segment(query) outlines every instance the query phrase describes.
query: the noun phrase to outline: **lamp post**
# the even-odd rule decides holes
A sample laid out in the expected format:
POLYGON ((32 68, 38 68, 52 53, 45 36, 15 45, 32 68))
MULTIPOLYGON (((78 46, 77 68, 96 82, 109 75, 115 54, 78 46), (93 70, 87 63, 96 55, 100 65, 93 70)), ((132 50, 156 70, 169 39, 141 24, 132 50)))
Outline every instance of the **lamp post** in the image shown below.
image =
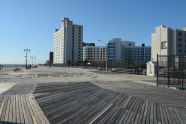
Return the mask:
POLYGON ((24 49, 26 61, 26 69, 28 69, 27 66, 27 60, 28 52, 30 52, 30 49, 24 49))
POLYGON ((105 63, 105 72, 109 71, 108 70, 108 63, 107 59, 108 61, 107 56, 107 42, 100 40, 97 41, 100 42, 104 43, 105 47, 106 47, 106 51, 104 52, 106 52, 105 63))

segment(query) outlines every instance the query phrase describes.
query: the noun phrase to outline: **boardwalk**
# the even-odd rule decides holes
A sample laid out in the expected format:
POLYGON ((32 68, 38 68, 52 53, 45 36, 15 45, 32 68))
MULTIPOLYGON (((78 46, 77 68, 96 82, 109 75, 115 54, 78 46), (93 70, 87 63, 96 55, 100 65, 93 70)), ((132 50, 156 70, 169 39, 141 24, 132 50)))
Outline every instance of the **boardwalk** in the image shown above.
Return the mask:
POLYGON ((23 83, 19 83, 6 92, 1 95, 0 114, 0 123, 9 124, 9 123, 26 124, 49 124, 48 120, 47 119, 43 113, 39 106, 35 100, 32 94, 36 85, 37 84, 23 83))
POLYGON ((111 123, 122 124, 120 123, 127 124, 186 124, 186 115, 185 113, 167 105, 156 102, 145 100, 135 97, 130 96, 123 93, 115 92, 108 90, 104 89, 87 82, 82 83, 48 83, 38 84, 35 91, 36 99, 41 108, 46 115, 49 120, 52 124, 60 124, 64 123, 81 124, 93 123, 98 124, 111 123))
POLYGON ((16 84, 12 88, 0 95, 0 123, 9 124, 61 124, 65 123, 74 124, 113 124, 111 123, 122 124, 186 124, 186 115, 183 110, 185 101, 185 92, 183 91, 171 90, 159 88, 153 86, 149 86, 148 83, 154 80, 148 77, 134 75, 112 74, 102 74, 96 73, 91 70, 72 68, 41 68, 13 73, 0 75, 0 83, 6 84, 7 83, 11 83, 16 84), (180 106, 177 110, 173 105, 180 106), (147 85, 143 83, 147 81, 147 85), (149 98, 154 97, 156 98, 149 98))

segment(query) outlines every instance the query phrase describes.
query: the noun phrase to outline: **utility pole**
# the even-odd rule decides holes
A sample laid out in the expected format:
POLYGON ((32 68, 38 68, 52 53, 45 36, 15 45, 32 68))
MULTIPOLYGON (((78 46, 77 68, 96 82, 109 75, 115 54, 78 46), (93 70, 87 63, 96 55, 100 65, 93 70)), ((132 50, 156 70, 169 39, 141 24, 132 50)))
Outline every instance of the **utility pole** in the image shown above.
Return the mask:
POLYGON ((26 61, 26 69, 28 69, 27 64, 27 60, 28 52, 30 52, 30 49, 24 49, 26 61))

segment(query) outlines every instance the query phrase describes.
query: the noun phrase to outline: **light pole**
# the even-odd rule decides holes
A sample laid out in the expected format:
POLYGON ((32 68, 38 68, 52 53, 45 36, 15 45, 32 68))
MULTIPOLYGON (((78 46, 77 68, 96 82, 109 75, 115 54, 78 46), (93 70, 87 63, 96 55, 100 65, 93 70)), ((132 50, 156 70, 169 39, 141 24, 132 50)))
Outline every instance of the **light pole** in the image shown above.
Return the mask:
POLYGON ((105 72, 109 71, 108 70, 108 63, 107 59, 108 61, 107 56, 107 51, 108 53, 107 48, 107 42, 100 40, 97 41, 100 42, 104 43, 104 44, 106 48, 105 54, 106 53, 105 57, 106 55, 105 60, 105 72))
POLYGON ((30 49, 24 49, 24 51, 26 55, 25 54, 26 62, 26 70, 27 68, 27 60, 28 52, 30 52, 30 49))

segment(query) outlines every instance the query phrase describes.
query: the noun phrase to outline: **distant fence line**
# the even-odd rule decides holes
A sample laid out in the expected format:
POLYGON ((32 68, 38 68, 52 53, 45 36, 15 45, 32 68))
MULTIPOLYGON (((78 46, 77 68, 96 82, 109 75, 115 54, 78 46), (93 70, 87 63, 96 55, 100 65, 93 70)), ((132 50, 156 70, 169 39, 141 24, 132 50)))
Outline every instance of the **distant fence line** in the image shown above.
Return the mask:
MULTIPOLYGON (((125 67, 116 67, 108 66, 108 69, 106 69, 110 72, 122 73, 131 74, 135 74, 146 75, 146 69, 141 68, 137 69, 129 69, 125 67)), ((52 67, 71 67, 76 68, 76 67, 80 68, 89 69, 98 69, 100 71, 104 71, 105 69, 105 64, 103 61, 102 64, 98 64, 88 65, 84 63, 82 64, 78 64, 69 66, 62 64, 53 64, 52 67)))
MULTIPOLYGON (((108 68, 108 71, 113 72, 122 73, 131 74, 135 74, 146 75, 146 69, 139 69, 141 70, 137 69, 133 69, 121 68, 108 68)), ((104 71, 106 69, 104 68, 99 68, 98 66, 98 70, 104 71)))
POLYGON ((24 68, 22 67, 0 67, 0 72, 8 72, 19 71, 24 68))

